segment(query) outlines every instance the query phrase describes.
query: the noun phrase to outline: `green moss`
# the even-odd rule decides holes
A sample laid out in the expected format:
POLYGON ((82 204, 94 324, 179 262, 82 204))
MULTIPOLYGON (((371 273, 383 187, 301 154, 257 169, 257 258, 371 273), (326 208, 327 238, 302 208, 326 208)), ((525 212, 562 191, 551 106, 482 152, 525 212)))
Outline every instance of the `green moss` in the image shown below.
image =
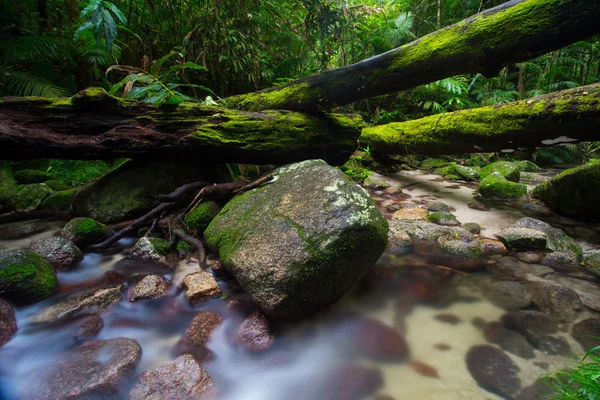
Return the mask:
POLYGON ((17 185, 12 173, 11 165, 7 162, 0 162, 0 209, 6 207, 17 192, 17 185))
POLYGON ((43 184, 32 184, 24 186, 12 199, 11 202, 13 208, 18 211, 29 211, 37 209, 41 204, 43 200, 51 194, 51 190, 43 184))
POLYGON ((481 195, 486 198, 497 200, 516 200, 526 195, 527 193, 527 187, 524 185, 512 182, 507 180, 499 172, 494 172, 481 181, 478 188, 481 195))
MULTIPOLYGON (((275 88, 247 94, 230 97, 225 100, 226 105, 230 108, 251 111, 257 111, 269 109, 286 109, 285 105, 290 105, 296 103, 301 103, 318 97, 318 90, 310 87, 307 83, 295 83, 275 88)), ((286 107, 292 109, 294 107, 286 107)))
POLYGON ((484 178, 495 172, 498 172, 508 180, 514 182, 520 182, 520 169, 518 165, 514 163, 506 161, 499 161, 493 163, 486 166, 481 169, 481 178, 484 178))
POLYGON ((359 183, 363 183, 373 172, 368 168, 371 168, 372 162, 365 157, 357 155, 353 155, 345 164, 339 167, 341 171, 345 173, 348 177, 354 181, 359 183))
POLYGON ((160 238, 150 237, 149 236, 148 240, 152 245, 157 253, 162 256, 166 256, 169 253, 170 249, 169 243, 165 240, 160 238))
POLYGON ((572 111, 572 101, 570 100, 555 100, 554 105, 553 114, 560 115, 566 114, 572 111))
POLYGON ((23 304, 27 304, 37 302, 46 299, 55 293, 58 283, 55 272, 51 265, 40 255, 29 250, 0 250, 0 292, 2 296, 12 301, 23 304))
POLYGON ((68 190, 65 190, 54 192, 41 203, 40 209, 44 210, 57 211, 70 211, 71 207, 72 201, 77 191, 76 189, 72 189, 68 190))
POLYGON ((176 250, 177 250, 179 254, 185 254, 191 252, 192 250, 191 246, 186 242, 182 241, 178 241, 176 245, 176 250))
POLYGON ((19 184, 29 184, 42 183, 48 181, 52 179, 52 175, 47 172, 43 171, 35 170, 22 170, 14 173, 14 177, 19 184))
POLYGON ((456 221, 456 216, 449 212, 439 211, 435 211, 437 212, 428 212, 426 217, 428 221, 433 223, 440 224, 440 223, 444 224, 449 222, 456 221))
POLYGON ((539 166, 532 162, 528 160, 522 160, 513 162, 519 167, 521 171, 531 172, 535 172, 543 170, 539 167, 539 166))
POLYGON ((56 180, 49 180, 44 182, 47 187, 54 191, 63 191, 71 189, 72 188, 68 185, 60 181, 56 180))
POLYGON ((72 241, 80 247, 84 247, 88 245, 100 242, 106 239, 110 233, 110 229, 104 225, 91 218, 79 217, 70 221, 63 227, 62 236, 72 241))
POLYGON ((201 235, 221 209, 221 206, 217 203, 213 201, 206 201, 199 204, 185 217, 184 221, 187 226, 194 235, 201 235))
POLYGON ((445 159, 439 158, 428 158, 426 159, 420 163, 420 168, 424 169, 429 170, 449 165, 452 162, 445 159))

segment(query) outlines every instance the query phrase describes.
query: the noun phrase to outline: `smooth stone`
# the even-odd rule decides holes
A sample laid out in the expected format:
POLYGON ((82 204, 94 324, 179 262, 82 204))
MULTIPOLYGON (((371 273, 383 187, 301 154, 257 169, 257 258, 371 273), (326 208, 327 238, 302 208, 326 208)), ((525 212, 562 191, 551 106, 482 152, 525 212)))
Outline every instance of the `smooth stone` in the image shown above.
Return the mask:
POLYGON ((65 271, 70 269, 83 260, 84 256, 78 247, 71 241, 62 237, 51 237, 34 241, 27 246, 27 248, 43 256, 52 266, 57 271, 65 271))
POLYGON ((574 355, 568 343, 564 338, 560 337, 546 336, 542 336, 537 339, 536 344, 536 348, 548 355, 554 355, 568 357, 574 355))
POLYGON ((471 375, 478 384, 485 389, 491 392, 507 398, 514 398, 521 390, 521 381, 519 377, 520 369, 508 355, 495 347, 488 345, 479 345, 471 348, 466 355, 466 361, 467 367, 471 375))
POLYGON ((369 318, 362 317, 350 323, 349 329, 350 333, 347 337, 351 338, 351 342, 356 350, 364 356, 376 360, 402 360, 407 358, 409 354, 409 348, 407 343, 403 336, 398 333, 395 329, 377 320, 369 318))
POLYGON ((513 227, 502 230, 499 234, 495 235, 509 248, 517 250, 544 250, 547 246, 547 239, 546 234, 538 230, 525 228, 511 228, 513 227))
POLYGON ((408 220, 410 221, 415 220, 419 220, 426 221, 428 213, 426 209, 422 208, 404 208, 399 210, 393 214, 393 218, 399 220, 408 220))
POLYGON ((537 305, 540 310, 563 322, 570 322, 576 319, 579 311, 582 307, 583 303, 578 293, 571 289, 563 286, 542 282, 531 282, 526 286, 531 295, 532 302, 537 305))
POLYGON ((532 300, 531 296, 521 283, 513 281, 499 281, 501 282, 496 282, 487 287, 483 292, 485 298, 495 305, 507 311, 516 311, 524 308, 530 305, 532 300))
POLYGON ((505 246, 501 241, 492 239, 485 238, 481 238, 477 240, 479 245, 482 251, 484 256, 505 255, 508 251, 505 246))
POLYGON ((527 310, 521 310, 519 311, 506 313, 501 317, 501 321, 506 328, 513 330, 524 336, 535 345, 537 338, 543 336, 558 332, 558 324, 549 316, 543 312, 527 310))
POLYGON ((192 304, 220 295, 222 292, 216 281, 210 273, 204 271, 200 271, 186 276, 183 281, 183 285, 186 289, 185 295, 188 301, 192 304))
POLYGON ((97 336, 104 326, 104 320, 99 316, 94 314, 85 316, 78 321, 79 326, 77 332, 77 339, 89 339, 97 336))
POLYGON ((53 229, 57 229, 58 227, 57 222, 41 220, 31 220, 29 221, 17 222, 0 225, 0 240, 15 240, 20 239, 53 229))
POLYGON ((524 336, 512 330, 507 329, 499 322, 495 322, 486 325, 484 329, 484 335, 489 342, 498 344, 503 350, 525 359, 531 359, 535 357, 534 349, 532 346, 524 336))
POLYGON ((103 241, 110 236, 110 229, 106 226, 90 218, 78 217, 68 222, 63 228, 61 232, 61 236, 75 243, 79 247, 83 248, 89 245, 98 243, 103 241))
POLYGON ((274 337, 270 331, 269 324, 264 314, 257 310, 250 314, 242 323, 237 330, 235 339, 238 345, 243 347, 250 352, 259 352, 267 350, 273 345, 274 337))
POLYGON ((46 299, 55 294, 58 284, 55 270, 52 267, 42 256, 30 250, 12 249, 0 250, 0 296, 6 299, 19 304, 32 304, 46 299))
POLYGON ((446 212, 450 211, 450 207, 446 204, 440 201, 431 201, 427 203, 426 207, 427 211, 434 212, 446 212))
POLYGON ((540 254, 532 252, 518 252, 516 255, 519 261, 532 264, 538 263, 541 259, 542 258, 540 254))
POLYGON ((153 299, 160 298, 165 294, 169 287, 169 282, 164 277, 156 275, 146 275, 142 280, 135 284, 128 297, 129 301, 133 302, 138 300, 153 299))

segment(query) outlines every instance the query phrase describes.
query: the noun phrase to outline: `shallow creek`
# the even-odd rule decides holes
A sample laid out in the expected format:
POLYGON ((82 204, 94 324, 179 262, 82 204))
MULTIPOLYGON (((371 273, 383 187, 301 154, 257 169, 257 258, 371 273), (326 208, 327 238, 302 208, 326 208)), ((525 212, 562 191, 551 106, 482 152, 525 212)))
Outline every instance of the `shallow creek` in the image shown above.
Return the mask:
MULTIPOLYGON (((19 329, 14 338, 0 349, 0 397, 8 400, 24 398, 20 394, 37 384, 36 371, 53 363, 58 355, 79 343, 76 337, 77 321, 51 325, 36 326, 29 321, 33 314, 69 293, 109 280, 122 280, 126 286, 137 282, 143 274, 157 273, 175 282, 171 296, 157 300, 130 302, 125 299, 101 314, 105 324, 97 339, 125 337, 137 340, 144 351, 135 375, 173 360, 175 345, 198 311, 213 310, 224 316, 224 323, 213 333, 209 347, 213 355, 203 363, 225 400, 261 400, 342 398, 327 392, 332 387, 328 375, 341 366, 358 365, 380 369, 384 383, 365 398, 407 400, 502 399, 477 385, 467 369, 465 354, 472 346, 487 343, 480 323, 498 321, 505 311, 488 302, 483 295, 484 288, 492 279, 485 270, 468 274, 454 272, 426 255, 385 253, 362 284, 329 310, 301 323, 272 323, 275 339, 273 348, 262 354, 249 354, 232 343, 231 333, 244 317, 236 311, 226 307, 229 300, 244 297, 236 283, 230 280, 220 280, 223 297, 190 306, 176 285, 188 271, 194 269, 193 263, 181 262, 175 271, 126 259, 124 254, 134 239, 125 239, 120 242, 121 248, 111 254, 87 254, 76 270, 60 273, 61 294, 40 304, 16 309, 19 329), (410 355, 405 361, 388 361, 366 357, 348 338, 348 331, 364 317, 374 318, 398 330, 407 339, 410 355)), ((441 200, 455 209, 454 213, 462 223, 477 222, 483 227, 482 235, 490 237, 524 215, 518 207, 490 206, 488 211, 473 210, 466 205, 473 200, 476 186, 445 181, 434 175, 409 173, 384 178, 403 187, 403 194, 388 190, 371 193, 389 219, 396 206, 419 205, 431 200, 441 200)), ((527 360, 511 354, 511 358, 519 367, 522 386, 529 386, 539 375, 567 366, 570 358, 545 354, 535 349, 535 358, 527 360)), ((560 226, 586 249, 600 246, 598 228, 565 218, 553 217, 544 219, 560 226)), ((553 280, 600 293, 596 283, 555 273, 553 280)), ((25 239, 0 242, 0 248, 22 247, 34 239, 55 234, 58 226, 25 239)), ((582 352, 568 331, 557 334, 567 340, 574 354, 582 352)), ((578 320, 596 314, 584 308, 578 320)), ((120 398, 127 399, 128 388, 123 388, 120 398)))

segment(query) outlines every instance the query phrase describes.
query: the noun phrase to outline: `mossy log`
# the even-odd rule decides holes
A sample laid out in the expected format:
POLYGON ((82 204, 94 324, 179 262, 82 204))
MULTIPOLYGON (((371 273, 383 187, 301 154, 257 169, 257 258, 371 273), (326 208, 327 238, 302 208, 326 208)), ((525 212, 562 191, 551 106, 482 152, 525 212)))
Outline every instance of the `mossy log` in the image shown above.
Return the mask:
POLYGON ((90 88, 70 98, 55 99, 41 98, 0 98, 0 160, 18 160, 36 158, 105 159, 124 157, 139 159, 190 159, 207 163, 281 164, 312 158, 324 159, 332 164, 340 164, 346 161, 355 148, 362 126, 361 117, 319 113, 314 115, 282 110, 269 110, 261 112, 236 111, 220 107, 209 107, 191 103, 157 107, 145 103, 115 98, 101 89, 90 88))
POLYGON ((373 151, 388 154, 407 154, 438 155, 501 151, 511 152, 517 149, 551 146, 571 142, 600 140, 600 84, 594 84, 511 103, 465 110, 431 116, 420 119, 365 128, 360 138, 361 145, 368 145, 373 151))
POLYGON ((285 109, 311 112, 352 103, 362 99, 408 89, 444 78, 466 73, 482 73, 488 76, 495 76, 504 66, 528 60, 600 33, 600 8, 597 0, 512 0, 393 50, 346 67, 334 69, 296 80, 286 85, 267 89, 263 91, 226 98, 227 107, 252 111, 268 109, 285 109))

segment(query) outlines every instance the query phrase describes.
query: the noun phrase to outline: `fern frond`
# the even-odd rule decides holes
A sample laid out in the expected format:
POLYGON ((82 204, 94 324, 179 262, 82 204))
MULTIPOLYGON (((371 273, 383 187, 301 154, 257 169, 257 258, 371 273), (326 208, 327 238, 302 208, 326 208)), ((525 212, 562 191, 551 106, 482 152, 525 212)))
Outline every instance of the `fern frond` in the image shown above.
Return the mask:
POLYGON ((45 79, 25 72, 17 71, 4 68, 0 80, 2 83, 3 91, 13 95, 20 96, 58 97, 65 97, 71 94, 67 89, 60 87, 45 79))
POLYGON ((40 58, 50 59, 73 54, 73 45, 69 40, 62 38, 39 36, 15 36, 3 39, 0 43, 0 49, 2 53, 4 61, 8 63, 13 63, 19 61, 28 61, 40 58))

